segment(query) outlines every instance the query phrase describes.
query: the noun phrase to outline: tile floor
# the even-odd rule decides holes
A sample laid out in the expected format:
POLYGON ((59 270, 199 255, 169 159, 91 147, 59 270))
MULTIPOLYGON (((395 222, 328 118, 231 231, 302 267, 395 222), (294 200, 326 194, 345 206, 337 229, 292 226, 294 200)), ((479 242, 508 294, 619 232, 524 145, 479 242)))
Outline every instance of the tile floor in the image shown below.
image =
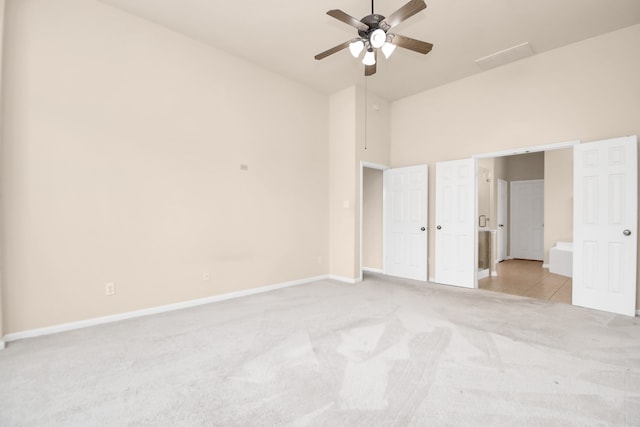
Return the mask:
POLYGON ((572 300, 572 278, 550 273, 548 269, 542 267, 542 261, 517 260, 513 259, 499 263, 496 268, 497 276, 489 277, 479 280, 478 284, 479 288, 493 291, 570 304, 572 300))

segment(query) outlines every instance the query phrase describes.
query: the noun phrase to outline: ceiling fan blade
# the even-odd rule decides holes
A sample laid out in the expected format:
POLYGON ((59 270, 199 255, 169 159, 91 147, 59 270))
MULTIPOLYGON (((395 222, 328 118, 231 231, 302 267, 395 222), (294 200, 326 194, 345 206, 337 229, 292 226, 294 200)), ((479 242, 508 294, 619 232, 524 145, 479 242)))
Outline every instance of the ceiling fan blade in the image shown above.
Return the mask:
POLYGON ((414 51, 419 53, 426 54, 430 52, 433 48, 433 44, 414 39, 400 35, 396 34, 392 39, 391 43, 397 46, 414 51))
POLYGON ((380 23, 381 27, 388 29, 395 26, 419 12, 427 7, 424 0, 411 0, 380 23))
POLYGON ((338 20, 354 27, 362 31, 367 31, 370 27, 357 19, 338 9, 334 10, 329 10, 327 13, 328 15, 333 17, 338 20))
POLYGON ((365 76, 370 76, 376 73, 377 69, 377 50, 374 51, 375 63, 372 65, 365 65, 365 76))
POLYGON ((351 42, 351 40, 350 40, 343 43, 316 55, 313 57, 317 60, 320 60, 335 53, 348 47, 351 42))

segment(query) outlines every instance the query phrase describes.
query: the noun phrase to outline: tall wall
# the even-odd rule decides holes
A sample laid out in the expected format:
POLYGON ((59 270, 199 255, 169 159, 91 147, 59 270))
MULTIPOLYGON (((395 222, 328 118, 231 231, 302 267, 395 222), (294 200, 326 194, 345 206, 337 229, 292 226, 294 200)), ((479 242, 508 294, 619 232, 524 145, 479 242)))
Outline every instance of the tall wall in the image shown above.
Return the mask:
POLYGON ((330 212, 330 274, 336 278, 344 280, 354 280, 358 275, 356 271, 357 256, 356 252, 357 230, 356 232, 358 208, 356 204, 357 188, 356 148, 358 131, 356 86, 352 86, 332 95, 330 99, 330 130, 329 134, 330 194, 329 208, 330 212))
MULTIPOLYGON (((391 149, 391 165, 395 167, 427 162, 433 165, 437 162, 470 157, 475 154, 575 140, 586 142, 627 135, 640 135, 640 57, 637 53, 640 45, 640 24, 541 54, 397 101, 392 104, 391 149)), ((434 219, 434 167, 430 167, 430 219, 434 219)), ((433 274, 434 250, 434 234, 430 230, 430 270, 433 274)))
POLYGON ((246 62, 94 0, 8 0, 6 19, 1 179, 3 199, 4 267, 3 284, 4 334, 327 274, 329 254, 329 98, 246 62), (105 296, 106 282, 115 282, 116 295, 105 296))
POLYGON ((359 281, 361 277, 360 228, 360 173, 361 161, 384 166, 389 164, 390 146, 390 103, 360 86, 352 86, 332 95, 330 101, 330 211, 331 215, 330 238, 330 273, 335 278, 348 281, 359 281))
MULTIPOLYGON (((0 350, 4 349, 4 342, 2 338, 4 334, 3 307, 3 296, 4 272, 3 268, 4 260, 4 255, 3 234, 1 226, 0 228, 0 350)), ((2 83, 3 57, 4 35, 4 22, 5 0, 0 0, 0 99, 2 99, 2 83)), ((2 106, 0 104, 0 161, 1 163, 2 149, 2 137, 3 119, 1 110, 2 106)), ((4 204, 4 200, 1 183, 2 177, 0 174, 0 222, 1 224, 2 207, 4 204)))
MULTIPOLYGON (((356 148, 356 170, 360 170, 361 162, 383 166, 390 166, 390 132, 391 106, 389 102, 362 87, 358 87, 358 106, 359 128, 365 132, 359 137, 356 148)), ((369 243, 373 244, 367 248, 371 257, 365 262, 364 256, 368 254, 362 254, 362 266, 383 269, 382 227, 378 229, 369 229, 369 243)), ((376 194, 368 194, 374 197, 373 203, 376 210, 380 205, 380 209, 373 218, 374 223, 382 226, 382 199, 382 193, 376 190, 376 194)), ((360 274, 361 260, 359 227, 356 241, 358 252, 356 270, 360 274)), ((380 190, 382 173, 378 171, 376 187, 380 190)), ((366 189, 358 180, 356 189, 360 199, 360 188, 366 189)), ((360 221, 359 210, 357 220, 360 221)), ((363 232, 366 224, 362 224, 363 232)), ((374 79, 375 75, 367 78, 374 79)))

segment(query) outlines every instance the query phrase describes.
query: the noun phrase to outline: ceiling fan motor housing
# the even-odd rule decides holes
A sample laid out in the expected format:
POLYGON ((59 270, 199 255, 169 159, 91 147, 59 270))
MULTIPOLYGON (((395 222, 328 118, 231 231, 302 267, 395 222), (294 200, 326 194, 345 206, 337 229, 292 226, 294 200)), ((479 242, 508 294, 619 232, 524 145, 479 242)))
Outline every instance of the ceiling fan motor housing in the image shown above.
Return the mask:
POLYGON ((382 29, 386 34, 386 29, 380 27, 380 22, 384 20, 385 16, 377 14, 373 14, 363 17, 360 22, 366 24, 369 28, 366 30, 358 30, 358 34, 363 38, 368 40, 371 33, 378 29, 382 29))

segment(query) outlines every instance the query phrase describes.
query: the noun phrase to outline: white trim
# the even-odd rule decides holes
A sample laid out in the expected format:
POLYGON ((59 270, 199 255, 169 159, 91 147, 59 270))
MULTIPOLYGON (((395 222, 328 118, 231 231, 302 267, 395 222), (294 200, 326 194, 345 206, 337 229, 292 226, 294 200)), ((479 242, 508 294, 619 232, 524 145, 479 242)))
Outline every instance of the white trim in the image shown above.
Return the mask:
MULTIPOLYGON (((487 267, 487 269, 479 270, 477 273, 477 280, 480 280, 486 278, 490 276, 490 271, 487 267)), ((477 289, 477 284, 476 287, 477 289)))
POLYGON ((545 264, 544 262, 542 265, 542 268, 549 269, 549 264, 547 263, 545 264))
POLYGON ((382 269, 366 267, 362 267, 362 270, 368 272, 372 273, 376 273, 383 274, 383 270, 382 269))
POLYGON ((4 341, 9 342, 26 338, 30 338, 89 327, 134 318, 178 310, 222 301, 266 292, 289 287, 306 284, 321 280, 329 279, 328 275, 318 276, 270 285, 198 299, 185 301, 177 303, 153 307, 112 315, 89 319, 30 330, 8 334, 3 337, 4 341))
MULTIPOLYGON (((360 267, 359 278, 358 282, 363 280, 363 273, 364 269, 363 264, 363 189, 364 182, 363 184, 364 167, 383 171, 389 169, 389 166, 364 161, 360 161, 360 180, 359 184, 360 189, 359 200, 360 205, 359 212, 359 253, 360 262, 359 263, 360 267)), ((384 188, 383 190, 383 224, 382 237, 383 261, 385 258, 385 253, 384 236, 385 232, 384 227, 385 222, 384 219, 384 188)))
POLYGON ((330 275, 329 274, 328 279, 338 281, 343 283, 352 284, 356 284, 362 282, 362 278, 349 278, 344 276, 334 275, 330 275))
POLYGON ((507 156, 530 153, 547 151, 568 148, 570 148, 580 144, 580 139, 571 141, 541 145, 497 151, 496 152, 475 154, 471 157, 477 159, 500 157, 507 156))
POLYGON ((4 340, 0 340, 0 351, 4 350, 5 348, 5 342, 4 340))

